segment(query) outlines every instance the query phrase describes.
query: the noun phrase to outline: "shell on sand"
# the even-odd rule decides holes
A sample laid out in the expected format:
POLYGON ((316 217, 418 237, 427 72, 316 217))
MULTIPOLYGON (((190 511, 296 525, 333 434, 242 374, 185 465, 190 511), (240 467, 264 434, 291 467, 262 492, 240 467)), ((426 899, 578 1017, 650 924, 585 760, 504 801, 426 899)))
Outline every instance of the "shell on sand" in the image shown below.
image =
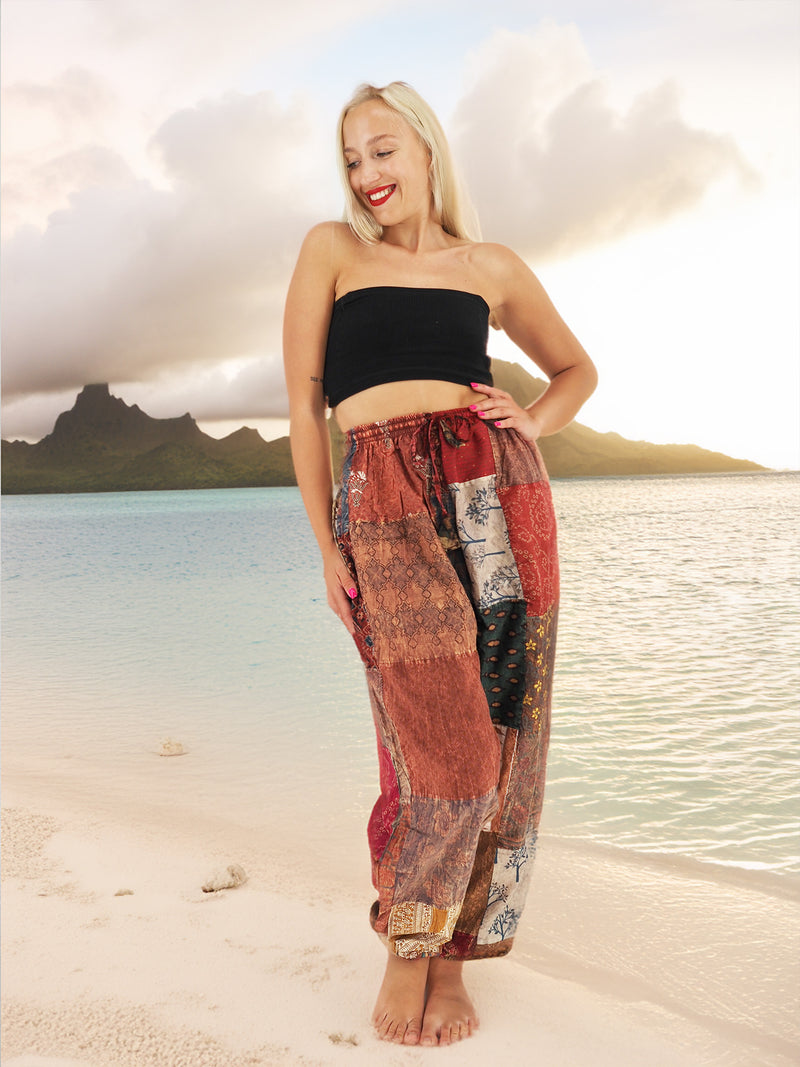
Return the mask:
POLYGON ((159 751, 159 756, 177 756, 185 754, 186 750, 181 742, 169 738, 165 738, 160 742, 159 751))
POLYGON ((247 881, 247 875, 243 868, 237 864, 233 864, 228 866, 225 871, 218 871, 207 881, 202 886, 202 891, 207 893, 216 892, 225 889, 238 887, 247 881))

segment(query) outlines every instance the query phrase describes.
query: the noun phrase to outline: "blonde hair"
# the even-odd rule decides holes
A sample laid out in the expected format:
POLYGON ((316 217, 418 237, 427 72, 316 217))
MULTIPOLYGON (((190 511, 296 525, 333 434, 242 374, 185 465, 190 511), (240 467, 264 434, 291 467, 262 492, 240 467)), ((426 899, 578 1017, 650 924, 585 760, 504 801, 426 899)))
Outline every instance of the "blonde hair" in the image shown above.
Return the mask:
POLYGON ((338 125, 338 165, 345 192, 345 218, 356 237, 366 243, 375 244, 381 239, 383 228, 353 192, 343 152, 343 126, 346 116, 353 108, 372 100, 379 100, 405 120, 416 133, 429 152, 431 160, 429 171, 434 213, 445 231, 454 237, 476 241, 480 241, 480 229, 477 216, 461 185, 442 126, 430 106, 412 87, 400 80, 381 88, 366 84, 360 85, 341 112, 338 125))

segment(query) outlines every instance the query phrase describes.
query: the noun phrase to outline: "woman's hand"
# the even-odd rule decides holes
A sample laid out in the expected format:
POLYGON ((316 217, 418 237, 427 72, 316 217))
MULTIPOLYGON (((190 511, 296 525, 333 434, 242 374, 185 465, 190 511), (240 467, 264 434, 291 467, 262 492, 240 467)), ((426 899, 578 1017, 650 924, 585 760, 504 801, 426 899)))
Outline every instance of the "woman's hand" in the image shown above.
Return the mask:
POLYGON ((343 623, 350 634, 354 634, 355 629, 351 613, 351 603, 359 593, 337 547, 333 546, 324 559, 324 576, 327 593, 327 600, 330 607, 343 623))
POLYGON ((494 423, 498 428, 515 430, 530 443, 534 443, 541 434, 542 427, 536 415, 519 405, 508 392, 494 387, 478 383, 471 383, 471 388, 485 395, 485 400, 470 405, 470 410, 475 411, 482 420, 494 423))

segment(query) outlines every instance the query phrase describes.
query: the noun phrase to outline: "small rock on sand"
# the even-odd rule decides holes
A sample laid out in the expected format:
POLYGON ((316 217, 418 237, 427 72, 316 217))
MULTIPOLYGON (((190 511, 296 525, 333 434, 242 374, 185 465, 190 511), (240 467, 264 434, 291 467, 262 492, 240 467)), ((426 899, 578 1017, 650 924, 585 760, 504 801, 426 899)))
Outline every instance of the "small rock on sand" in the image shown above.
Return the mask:
POLYGON ((225 871, 218 871, 207 881, 201 887, 203 892, 207 893, 216 892, 224 889, 235 888, 243 884, 247 880, 247 876, 243 868, 237 864, 233 864, 228 866, 225 871))
POLYGON ((168 738, 160 741, 159 756, 177 756, 185 754, 186 750, 181 742, 168 738))

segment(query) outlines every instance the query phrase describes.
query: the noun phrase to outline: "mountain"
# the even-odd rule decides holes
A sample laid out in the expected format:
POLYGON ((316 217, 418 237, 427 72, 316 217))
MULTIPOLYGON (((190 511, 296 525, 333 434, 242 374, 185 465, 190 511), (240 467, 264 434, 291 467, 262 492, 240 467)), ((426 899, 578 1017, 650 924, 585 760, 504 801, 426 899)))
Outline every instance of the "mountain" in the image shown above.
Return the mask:
POLYGON ((111 395, 107 384, 87 385, 78 396, 73 409, 58 416, 52 433, 34 445, 19 441, 2 443, 2 492, 7 493, 84 492, 135 490, 209 488, 295 484, 287 437, 266 443, 256 430, 243 428, 220 440, 203 433, 189 413, 177 418, 157 419, 111 395))
MULTIPOLYGON (((157 419, 111 395, 106 383, 84 386, 72 409, 59 415, 52 432, 36 444, 2 441, 2 493, 82 492, 296 485, 287 436, 266 443, 255 429, 242 428, 220 440, 203 433, 189 414, 174 418, 157 419)), ((764 470, 760 465, 689 445, 661 445, 630 441, 614 433, 599 433, 575 422, 559 433, 541 440, 540 447, 552 477, 679 473, 702 473, 764 470)), ((532 377, 519 365, 495 361, 493 367, 496 385, 513 393, 521 403, 529 404, 545 387, 545 383, 532 377)), ((342 455, 343 435, 330 419, 334 458, 342 455)))

